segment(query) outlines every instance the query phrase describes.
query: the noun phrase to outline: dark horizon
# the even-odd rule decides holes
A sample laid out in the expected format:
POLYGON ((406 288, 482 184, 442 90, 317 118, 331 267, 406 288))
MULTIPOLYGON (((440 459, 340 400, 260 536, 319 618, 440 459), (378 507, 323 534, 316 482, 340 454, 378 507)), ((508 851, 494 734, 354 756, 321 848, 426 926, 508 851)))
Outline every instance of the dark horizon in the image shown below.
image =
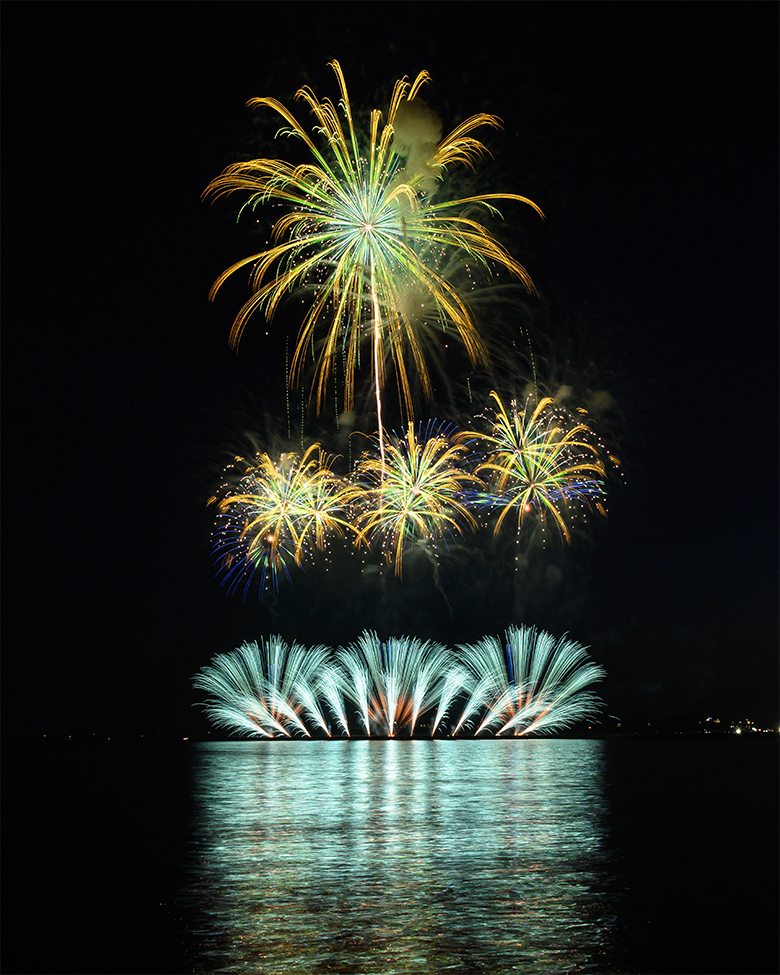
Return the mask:
MULTIPOLYGON (((677 727, 711 716, 778 727, 780 700, 778 649, 778 9, 770 4, 667 5, 523 5, 518 29, 511 6, 488 2, 467 18, 461 6, 384 4, 238 4, 234 5, 14 4, 5 6, 5 443, 4 710, 6 735, 206 734, 191 678, 217 654, 268 635, 337 647, 369 628, 457 645, 525 622, 581 642, 609 675, 598 691, 610 713, 630 726, 677 727), (605 433, 622 461, 623 481, 608 501, 609 512, 571 545, 529 550, 523 581, 509 583, 471 547, 465 569, 444 571, 446 600, 421 565, 401 584, 388 577, 382 599, 350 569, 334 582, 315 565, 274 598, 241 600, 221 589, 211 564, 209 497, 230 454, 287 434, 283 356, 296 324, 283 314, 269 329, 253 320, 238 355, 228 348, 228 330, 248 292, 237 281, 209 305, 208 290, 219 272, 259 247, 233 219, 234 208, 200 202, 205 185, 243 152, 285 156, 284 144, 262 145, 246 99, 273 95, 305 119, 292 94, 302 85, 335 99, 338 92, 326 62, 340 60, 354 106, 370 107, 386 98, 394 79, 426 69, 433 76, 423 95, 449 128, 476 111, 498 115, 505 127, 484 136, 494 156, 479 170, 485 189, 522 193, 542 206, 547 220, 504 206, 502 229, 543 294, 548 324, 532 337, 535 364, 547 380, 609 393, 616 407, 605 416, 605 433)), ((333 422, 310 420, 305 435, 338 438, 333 422)))

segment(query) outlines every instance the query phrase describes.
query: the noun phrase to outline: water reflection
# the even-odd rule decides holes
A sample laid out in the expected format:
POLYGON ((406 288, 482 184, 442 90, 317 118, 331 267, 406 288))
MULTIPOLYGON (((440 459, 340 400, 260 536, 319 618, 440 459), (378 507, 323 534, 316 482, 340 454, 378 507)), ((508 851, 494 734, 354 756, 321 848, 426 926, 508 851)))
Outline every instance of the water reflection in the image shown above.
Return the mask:
POLYGON ((189 915, 200 918, 194 934, 198 952, 191 963, 195 972, 310 973, 467 973, 611 971, 607 954, 612 912, 605 891, 603 742, 512 739, 480 741, 373 741, 208 743, 198 747, 195 757, 196 816, 189 881, 182 895, 189 915))

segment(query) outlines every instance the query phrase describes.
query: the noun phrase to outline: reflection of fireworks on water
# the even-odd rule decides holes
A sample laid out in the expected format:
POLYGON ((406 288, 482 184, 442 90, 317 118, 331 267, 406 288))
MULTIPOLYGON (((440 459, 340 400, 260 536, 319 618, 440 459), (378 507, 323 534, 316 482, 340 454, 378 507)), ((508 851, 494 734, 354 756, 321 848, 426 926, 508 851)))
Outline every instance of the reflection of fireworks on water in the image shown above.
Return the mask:
POLYGON ((215 726, 239 733, 267 737, 306 735, 349 736, 353 734, 386 737, 419 734, 421 717, 428 715, 430 732, 464 735, 468 732, 521 735, 559 731, 582 720, 595 718, 601 706, 598 697, 584 689, 605 676, 580 644, 526 627, 512 627, 507 631, 505 647, 494 637, 452 651, 435 642, 402 637, 381 642, 375 633, 365 631, 356 643, 334 652, 320 646, 307 650, 294 643, 290 648, 279 638, 244 645, 232 653, 218 656, 195 677, 195 686, 210 693, 203 707, 215 726))
POLYGON ((291 365, 293 376, 299 376, 318 323, 327 320, 327 333, 319 354, 315 383, 317 404, 322 404, 326 384, 340 358, 345 360, 345 409, 350 409, 363 340, 371 343, 370 363, 376 395, 380 444, 382 436, 381 401, 386 356, 392 359, 408 418, 413 414, 406 355, 409 351, 426 396, 430 396, 430 384, 423 354, 410 318, 407 296, 417 288, 432 300, 439 320, 450 323, 473 362, 486 362, 486 353, 465 300, 435 268, 448 251, 465 252, 477 263, 502 266, 533 291, 528 273, 468 211, 476 205, 494 213, 493 200, 511 200, 526 203, 542 215, 535 203, 515 194, 480 194, 457 200, 434 202, 434 194, 446 168, 459 163, 470 167, 487 150, 470 132, 479 127, 501 125, 497 117, 481 113, 464 121, 442 140, 440 124, 417 94, 429 76, 422 71, 411 85, 406 79, 396 82, 384 126, 379 111, 371 112, 368 138, 363 142, 356 131, 345 81, 338 62, 331 65, 340 86, 340 113, 328 98, 320 102, 308 86, 295 95, 306 103, 318 124, 314 130, 327 144, 322 150, 285 106, 273 98, 252 98, 250 107, 271 107, 287 122, 284 134, 302 141, 311 154, 312 162, 296 166, 280 160, 259 159, 233 164, 209 185, 204 194, 212 199, 236 192, 248 192, 250 208, 278 199, 292 208, 274 225, 272 245, 229 268, 214 282, 212 297, 234 271, 250 266, 253 293, 234 322, 230 341, 237 346, 249 316, 259 309, 270 319, 286 294, 303 287, 312 290, 315 298, 301 325, 291 365))
POLYGON ((363 485, 355 491, 359 509, 355 521, 358 532, 357 542, 379 541, 389 562, 394 563, 396 575, 401 576, 404 549, 413 540, 420 539, 428 546, 447 534, 453 536, 477 525, 463 501, 464 490, 480 481, 462 466, 469 454, 470 436, 433 424, 416 434, 410 421, 404 437, 389 437, 384 458, 366 453, 357 464, 356 477, 363 485))
POLYGON ((486 507, 501 511, 494 530, 498 532, 506 516, 513 511, 517 513, 518 531, 531 512, 537 512, 542 524, 551 516, 564 539, 569 543, 571 536, 567 520, 576 509, 589 510, 594 507, 602 514, 606 513, 602 500, 605 496, 605 466, 590 429, 582 419, 575 421, 555 407, 551 398, 545 397, 534 407, 529 400, 521 413, 513 400, 509 413, 496 392, 490 394, 498 406, 493 412, 491 433, 484 438, 489 446, 489 458, 477 469, 492 476, 492 492, 482 494, 475 499, 486 507))
POLYGON ((266 453, 258 454, 253 465, 236 457, 237 462, 246 464, 237 486, 226 488, 221 498, 212 498, 219 511, 213 536, 213 549, 219 573, 230 591, 242 586, 245 596, 256 574, 260 573, 260 592, 264 591, 269 577, 276 591, 280 570, 289 575, 288 564, 293 562, 300 566, 304 557, 314 548, 324 549, 328 533, 341 533, 350 526, 343 516, 344 507, 348 500, 349 490, 330 470, 332 458, 322 453, 318 444, 313 444, 299 457, 296 453, 283 454, 277 463, 266 453))

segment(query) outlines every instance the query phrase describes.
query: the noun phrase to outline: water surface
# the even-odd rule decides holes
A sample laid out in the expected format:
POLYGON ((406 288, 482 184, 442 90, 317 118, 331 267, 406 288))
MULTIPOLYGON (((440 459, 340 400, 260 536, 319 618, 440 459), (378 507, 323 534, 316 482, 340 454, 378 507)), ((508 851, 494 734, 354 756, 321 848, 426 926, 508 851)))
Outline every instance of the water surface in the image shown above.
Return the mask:
POLYGON ((200 942, 194 970, 269 973, 360 972, 389 974, 415 972, 556 972, 607 971, 615 894, 606 871, 604 846, 603 743, 596 741, 387 741, 225 743, 199 746, 195 780, 196 812, 192 833, 197 862, 192 867, 186 898, 197 913, 200 942))
POLYGON ((778 739, 560 740, 484 740, 191 743, 69 742, 5 749, 3 776, 3 885, 2 972, 93 975, 205 973, 383 973, 625 973, 629 975, 778 975, 778 947, 778 770, 778 739))

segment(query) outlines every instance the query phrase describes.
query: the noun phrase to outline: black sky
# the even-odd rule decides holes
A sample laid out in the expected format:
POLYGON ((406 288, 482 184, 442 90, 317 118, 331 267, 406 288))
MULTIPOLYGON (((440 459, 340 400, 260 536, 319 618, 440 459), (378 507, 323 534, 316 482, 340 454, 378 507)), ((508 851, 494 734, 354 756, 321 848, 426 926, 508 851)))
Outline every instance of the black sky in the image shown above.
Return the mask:
POLYGON ((251 246, 226 210, 200 203, 202 188, 252 140, 249 97, 272 94, 287 102, 302 83, 335 97, 328 60, 341 61, 354 104, 382 97, 396 78, 426 68, 434 78, 424 96, 449 126, 480 110, 501 116, 506 131, 489 136, 499 188, 531 196, 548 214, 543 226, 522 217, 523 260, 550 301, 554 351, 569 371, 590 367, 620 405, 610 430, 624 465, 625 482, 610 506, 610 517, 574 552, 556 553, 560 588, 528 592, 529 619, 586 642, 611 675, 603 691, 611 711, 629 721, 675 721, 717 714, 778 721, 778 73, 776 4, 532 4, 456 3, 28 4, 3 5, 3 434, 4 453, 3 694, 7 732, 200 730, 190 679, 213 655, 272 632, 319 643, 350 639, 365 625, 419 624, 428 635, 456 641, 498 631, 512 620, 475 585, 457 584, 455 616, 431 608, 411 582, 380 619, 370 601, 310 574, 273 605, 229 598, 213 579, 205 505, 223 460, 247 430, 262 435, 266 416, 284 417, 278 391, 281 339, 251 340, 237 357, 227 347, 228 330, 243 294, 238 287, 210 306, 206 296, 214 277, 251 246))

